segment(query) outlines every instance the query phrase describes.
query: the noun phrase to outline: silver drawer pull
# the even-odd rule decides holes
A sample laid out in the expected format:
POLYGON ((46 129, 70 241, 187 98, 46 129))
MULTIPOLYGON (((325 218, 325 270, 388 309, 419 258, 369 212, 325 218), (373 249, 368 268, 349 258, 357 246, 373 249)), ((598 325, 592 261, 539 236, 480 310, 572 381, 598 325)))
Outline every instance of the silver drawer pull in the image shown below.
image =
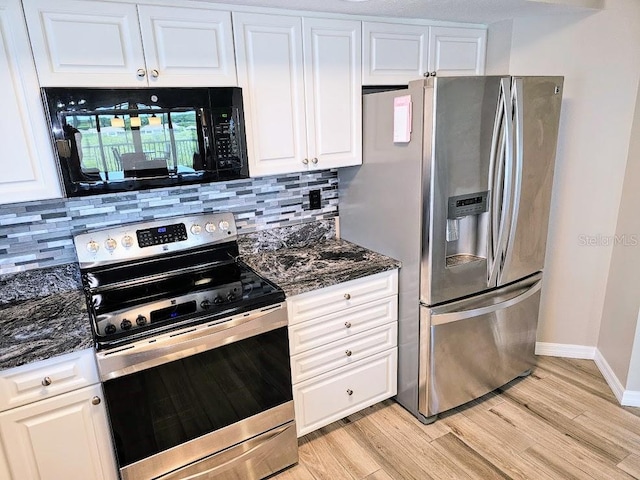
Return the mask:
POLYGON ((102 402, 101 401, 100 397, 96 396, 95 395, 92 399, 92 404, 94 405, 98 405, 102 402))
POLYGON ((352 355, 352 351, 350 350, 346 350, 345 353, 347 357, 350 357, 352 355))
POLYGON ((349 293, 345 293, 347 294, 344 294, 344 298, 347 300, 351 299, 351 295, 349 293))
POLYGON ((347 389, 346 393, 350 396, 353 394, 353 390, 349 389, 347 389))
POLYGON ((44 387, 51 385, 52 383, 52 382, 51 378, 47 376, 46 378, 45 376, 41 383, 44 387))
POLYGON ((157 69, 153 69, 151 72, 153 78, 158 78, 159 76, 159 71, 157 69))
POLYGON ((347 321, 348 322, 344 322, 346 323, 344 324, 347 329, 350 328, 351 328, 352 324, 351 323, 347 321))

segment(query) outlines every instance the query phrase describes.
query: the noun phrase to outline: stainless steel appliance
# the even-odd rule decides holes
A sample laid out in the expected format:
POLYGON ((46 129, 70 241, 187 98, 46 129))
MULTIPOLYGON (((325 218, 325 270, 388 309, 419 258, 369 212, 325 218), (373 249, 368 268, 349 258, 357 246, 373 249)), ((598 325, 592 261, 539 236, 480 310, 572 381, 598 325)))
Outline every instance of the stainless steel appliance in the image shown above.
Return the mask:
POLYGON ((298 461, 292 393, 285 296, 282 290, 257 274, 238 259, 237 231, 232 213, 214 213, 162 219, 85 232, 74 237, 95 341, 98 367, 103 386, 120 473, 124 480, 231 478, 261 479, 298 461))
POLYGON ((209 88, 56 88, 48 87, 41 90, 66 193, 68 197, 229 180, 248 177, 242 94, 241 89, 229 87, 209 88))
POLYGON ((406 89, 363 95, 364 165, 339 171, 340 236, 398 259, 402 262, 399 279, 399 378, 397 400, 423 422, 434 421, 437 414, 481 396, 530 370, 535 361, 534 351, 563 81, 563 77, 484 77, 433 78, 411 82, 406 89))

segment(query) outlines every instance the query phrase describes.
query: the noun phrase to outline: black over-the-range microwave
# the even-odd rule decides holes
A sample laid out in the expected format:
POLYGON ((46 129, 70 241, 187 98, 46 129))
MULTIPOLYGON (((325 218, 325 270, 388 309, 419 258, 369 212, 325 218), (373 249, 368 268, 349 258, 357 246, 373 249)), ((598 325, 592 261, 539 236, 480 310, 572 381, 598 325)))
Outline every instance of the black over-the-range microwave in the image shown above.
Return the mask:
POLYGON ((43 99, 66 193, 70 197, 162 187, 231 180, 248 177, 245 131, 241 88, 231 87, 199 88, 51 88, 42 88, 43 99))

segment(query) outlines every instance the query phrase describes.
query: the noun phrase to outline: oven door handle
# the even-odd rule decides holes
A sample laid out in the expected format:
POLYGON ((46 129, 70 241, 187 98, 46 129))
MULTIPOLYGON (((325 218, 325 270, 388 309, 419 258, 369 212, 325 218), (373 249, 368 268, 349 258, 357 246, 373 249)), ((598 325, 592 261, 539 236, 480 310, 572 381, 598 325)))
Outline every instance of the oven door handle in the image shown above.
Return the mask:
POLYGON ((106 381, 134 373, 204 352, 288 325, 286 302, 244 313, 210 323, 206 323, 163 334, 110 350, 97 351, 96 357, 101 380, 106 381))

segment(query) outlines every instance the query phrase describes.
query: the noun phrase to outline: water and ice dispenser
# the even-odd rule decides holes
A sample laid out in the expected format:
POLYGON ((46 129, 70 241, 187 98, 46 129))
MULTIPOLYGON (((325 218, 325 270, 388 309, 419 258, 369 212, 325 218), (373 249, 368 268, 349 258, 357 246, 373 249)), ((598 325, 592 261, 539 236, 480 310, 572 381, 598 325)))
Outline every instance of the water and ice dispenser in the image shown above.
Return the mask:
POLYGON ((454 267, 471 262, 486 259, 487 246, 486 242, 489 217, 488 213, 489 197, 489 191, 482 191, 469 194, 448 197, 446 228, 446 267, 454 267))

